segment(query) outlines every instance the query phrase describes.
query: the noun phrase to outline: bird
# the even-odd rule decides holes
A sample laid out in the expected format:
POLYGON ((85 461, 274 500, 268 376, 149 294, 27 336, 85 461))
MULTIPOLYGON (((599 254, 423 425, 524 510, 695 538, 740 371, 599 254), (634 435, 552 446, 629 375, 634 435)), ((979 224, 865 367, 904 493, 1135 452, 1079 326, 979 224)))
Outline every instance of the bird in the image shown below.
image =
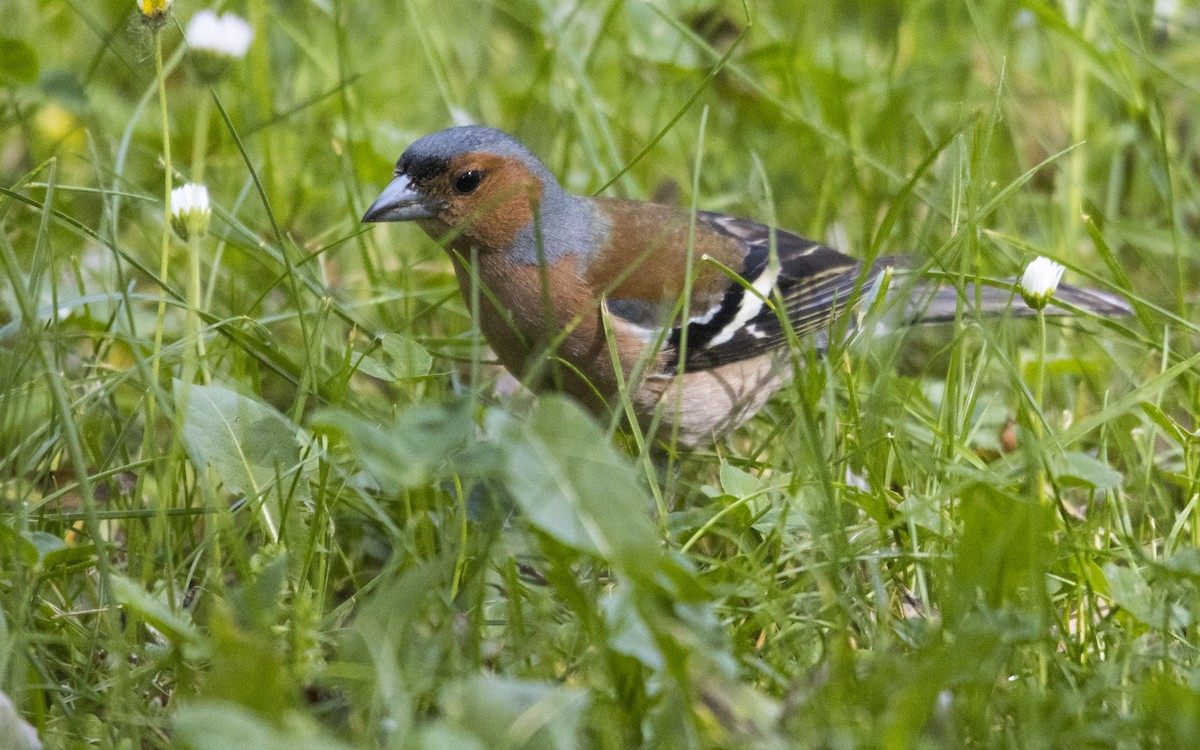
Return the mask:
MULTIPOLYGON (((515 137, 488 126, 466 125, 430 133, 413 142, 398 159, 392 180, 366 211, 361 222, 414 222, 448 251, 463 299, 479 314, 475 322, 504 367, 532 389, 564 391, 597 414, 619 409, 658 439, 689 450, 711 444, 750 419, 790 377, 792 342, 803 340, 824 351, 833 335, 846 337, 870 327, 867 314, 880 299, 903 295, 899 316, 903 325, 954 320, 961 313, 1031 315, 1032 308, 1013 304, 1013 285, 954 288, 924 274, 905 255, 881 258, 868 265, 830 247, 759 221, 630 199, 578 195, 567 192, 541 160, 515 137)), ((1047 313, 1068 314, 1083 311, 1103 316, 1128 315, 1130 307, 1115 294, 1059 284, 1047 313)))

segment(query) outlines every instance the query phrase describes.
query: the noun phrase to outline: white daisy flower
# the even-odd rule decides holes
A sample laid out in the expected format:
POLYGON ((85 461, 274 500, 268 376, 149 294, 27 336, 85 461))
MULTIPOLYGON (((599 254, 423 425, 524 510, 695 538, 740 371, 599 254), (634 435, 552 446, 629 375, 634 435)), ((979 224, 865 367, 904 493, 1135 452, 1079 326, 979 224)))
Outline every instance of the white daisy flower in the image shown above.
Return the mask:
POLYGON ((253 39, 253 29, 246 20, 232 13, 219 15, 210 10, 201 10, 192 16, 186 28, 185 39, 189 47, 194 51, 208 52, 236 59, 244 58, 253 39))
POLYGON ((1039 310, 1043 309, 1049 301, 1057 288, 1066 267, 1048 258, 1039 256, 1028 264, 1019 282, 1019 286, 1022 297, 1029 307, 1039 310))
POLYGON ((232 13, 218 14, 210 10, 201 10, 192 16, 185 30, 185 40, 189 50, 188 58, 193 71, 202 83, 211 84, 221 80, 232 63, 245 57, 254 36, 253 29, 246 20, 232 13))
POLYGON ((192 235, 203 236, 207 231, 211 215, 211 207, 206 186, 201 184, 189 183, 172 190, 170 198, 172 228, 185 242, 192 235))

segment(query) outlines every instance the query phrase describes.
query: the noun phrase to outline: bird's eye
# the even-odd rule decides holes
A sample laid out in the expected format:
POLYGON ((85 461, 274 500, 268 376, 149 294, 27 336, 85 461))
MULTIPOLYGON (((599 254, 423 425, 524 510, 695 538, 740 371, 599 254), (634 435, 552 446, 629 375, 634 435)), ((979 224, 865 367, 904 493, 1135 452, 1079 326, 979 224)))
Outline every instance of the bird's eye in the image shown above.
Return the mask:
POLYGON ((459 175, 454 182, 454 190, 461 195, 467 195, 474 192, 480 184, 483 178, 483 172, 476 170, 468 170, 459 175))

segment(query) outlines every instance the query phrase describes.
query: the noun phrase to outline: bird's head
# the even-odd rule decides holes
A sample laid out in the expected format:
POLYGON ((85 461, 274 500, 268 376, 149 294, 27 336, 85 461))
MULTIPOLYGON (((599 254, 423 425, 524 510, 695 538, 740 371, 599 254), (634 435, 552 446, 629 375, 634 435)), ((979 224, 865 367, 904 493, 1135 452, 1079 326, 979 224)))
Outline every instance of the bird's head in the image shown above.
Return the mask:
POLYGON ((416 221, 433 237, 455 243, 455 238, 461 237, 482 251, 512 248, 521 232, 532 224, 536 213, 544 205, 557 203, 565 195, 555 179, 541 162, 520 142, 498 129, 479 126, 463 126, 446 129, 420 138, 407 148, 397 163, 394 178, 363 216, 362 222, 416 221))

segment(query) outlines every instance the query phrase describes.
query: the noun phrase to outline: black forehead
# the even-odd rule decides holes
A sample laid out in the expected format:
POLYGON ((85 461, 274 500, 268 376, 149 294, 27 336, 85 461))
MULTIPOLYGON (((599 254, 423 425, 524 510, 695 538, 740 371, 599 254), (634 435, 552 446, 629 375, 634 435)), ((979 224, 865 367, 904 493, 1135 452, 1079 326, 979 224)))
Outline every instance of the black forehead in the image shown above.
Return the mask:
POLYGON ((418 181, 431 178, 446 171, 452 159, 467 153, 484 153, 502 157, 518 158, 533 171, 540 174, 545 168, 537 158, 520 142, 498 129, 481 126, 461 126, 443 130, 420 138, 407 148, 397 164, 397 171, 405 173, 418 181))
POLYGON ((418 183, 424 183, 446 172, 449 168, 449 158, 443 158, 427 157, 420 154, 413 156, 406 151, 399 161, 395 170, 397 174, 406 174, 418 183))

